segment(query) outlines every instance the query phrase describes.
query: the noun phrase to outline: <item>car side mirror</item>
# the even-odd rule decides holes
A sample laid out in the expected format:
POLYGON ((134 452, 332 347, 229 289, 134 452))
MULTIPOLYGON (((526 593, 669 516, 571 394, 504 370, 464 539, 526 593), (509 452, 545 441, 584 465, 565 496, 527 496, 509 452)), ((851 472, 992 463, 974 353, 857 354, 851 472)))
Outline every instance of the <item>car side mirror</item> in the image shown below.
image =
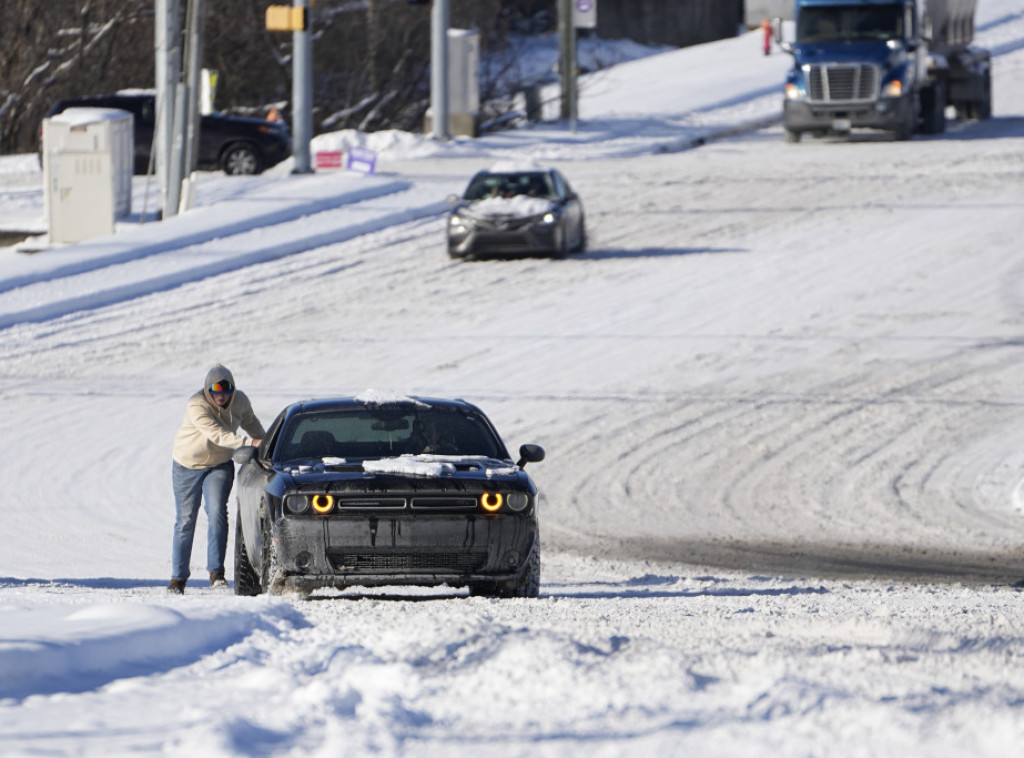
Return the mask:
POLYGON ((243 465, 252 461, 255 457, 257 452, 257 448, 248 444, 247 446, 243 446, 235 450, 232 455, 232 460, 236 463, 243 465))
POLYGON ((543 461, 545 457, 545 451, 540 445, 532 444, 524 444, 519 448, 520 459, 516 465, 521 468, 525 467, 526 463, 531 462, 537 463, 543 461))

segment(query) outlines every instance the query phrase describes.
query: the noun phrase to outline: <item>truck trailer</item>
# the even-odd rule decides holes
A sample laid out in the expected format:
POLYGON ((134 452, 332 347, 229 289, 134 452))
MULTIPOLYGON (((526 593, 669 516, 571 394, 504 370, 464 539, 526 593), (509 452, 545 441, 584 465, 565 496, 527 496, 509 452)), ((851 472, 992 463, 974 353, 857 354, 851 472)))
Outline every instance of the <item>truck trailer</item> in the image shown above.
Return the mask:
POLYGON ((947 107, 953 106, 957 120, 988 119, 992 114, 991 57, 988 51, 972 46, 977 0, 795 0, 795 38, 791 43, 784 40, 778 25, 777 43, 795 62, 787 76, 784 93, 783 124, 787 141, 798 143, 804 133, 817 135, 840 134, 863 128, 888 131, 904 141, 916 133, 935 134, 945 131, 947 107))

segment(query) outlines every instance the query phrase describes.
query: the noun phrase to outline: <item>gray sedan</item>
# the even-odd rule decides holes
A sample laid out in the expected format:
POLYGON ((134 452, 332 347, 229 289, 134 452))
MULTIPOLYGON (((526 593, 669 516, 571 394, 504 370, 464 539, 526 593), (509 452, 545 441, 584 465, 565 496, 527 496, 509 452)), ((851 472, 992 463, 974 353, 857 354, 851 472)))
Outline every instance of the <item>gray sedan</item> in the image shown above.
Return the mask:
POLYGON ((447 227, 448 254, 453 258, 464 259, 534 255, 551 255, 560 257, 572 252, 582 252, 587 245, 583 205, 561 172, 553 169, 534 168, 505 170, 500 167, 475 174, 461 198, 453 195, 449 199, 455 206, 449 215, 447 227))

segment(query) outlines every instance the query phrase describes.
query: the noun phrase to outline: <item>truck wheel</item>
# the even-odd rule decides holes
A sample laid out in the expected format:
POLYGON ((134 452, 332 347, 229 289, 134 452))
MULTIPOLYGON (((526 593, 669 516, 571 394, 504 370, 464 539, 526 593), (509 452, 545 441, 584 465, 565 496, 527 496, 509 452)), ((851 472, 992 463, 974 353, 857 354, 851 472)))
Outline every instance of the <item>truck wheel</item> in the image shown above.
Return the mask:
POLYGON ((800 142, 802 136, 802 132, 795 130, 785 129, 785 142, 792 144, 796 144, 800 142))
POLYGON ((922 133, 927 134, 939 134, 945 131, 945 118, 946 90, 943 82, 937 81, 922 92, 921 104, 922 110, 922 133))
POLYGON ((976 112, 978 120, 986 120, 992 118, 992 93, 991 76, 990 72, 985 72, 983 82, 983 99, 976 105, 976 112))
POLYGON ((917 114, 919 110, 919 102, 915 101, 904 118, 903 123, 899 125, 895 133, 895 138, 900 141, 905 141, 911 139, 917 127, 917 114))

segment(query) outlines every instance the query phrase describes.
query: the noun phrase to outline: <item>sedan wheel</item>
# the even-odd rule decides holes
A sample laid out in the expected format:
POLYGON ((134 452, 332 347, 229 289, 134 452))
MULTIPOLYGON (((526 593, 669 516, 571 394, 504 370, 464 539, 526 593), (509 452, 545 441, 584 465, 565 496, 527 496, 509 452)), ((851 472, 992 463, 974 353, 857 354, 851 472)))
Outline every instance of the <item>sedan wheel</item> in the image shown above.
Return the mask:
POLYGON ((247 145, 232 145, 225 152, 222 159, 222 166, 225 173, 229 175, 253 175, 261 173, 262 167, 260 157, 255 149, 247 145))

